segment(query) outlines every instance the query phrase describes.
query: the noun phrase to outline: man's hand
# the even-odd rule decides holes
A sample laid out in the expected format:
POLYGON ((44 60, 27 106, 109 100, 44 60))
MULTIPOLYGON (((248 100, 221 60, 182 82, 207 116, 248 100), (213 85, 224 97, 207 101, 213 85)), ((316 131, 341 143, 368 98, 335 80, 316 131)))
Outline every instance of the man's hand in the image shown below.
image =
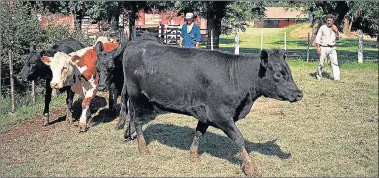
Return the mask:
POLYGON ((180 42, 179 47, 183 47, 181 43, 180 42))
POLYGON ((317 54, 320 55, 321 55, 321 48, 319 46, 317 49, 317 54))
POLYGON ((334 25, 332 25, 332 29, 337 35, 338 32, 338 28, 334 25))
POLYGON ((199 48, 199 42, 196 42, 195 48, 199 48))

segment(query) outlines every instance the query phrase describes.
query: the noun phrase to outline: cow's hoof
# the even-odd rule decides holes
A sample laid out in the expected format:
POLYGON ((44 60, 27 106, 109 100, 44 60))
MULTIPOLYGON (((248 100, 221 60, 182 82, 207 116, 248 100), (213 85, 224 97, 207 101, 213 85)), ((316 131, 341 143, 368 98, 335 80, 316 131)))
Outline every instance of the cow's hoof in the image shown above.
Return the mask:
POLYGON ((48 126, 49 124, 49 114, 44 114, 43 117, 43 121, 42 126, 48 126))
POLYGON ((124 137, 124 141, 127 142, 131 141, 136 139, 138 137, 135 135, 130 135, 132 136, 124 137))
POLYGON ((48 121, 44 119, 42 126, 48 126, 49 124, 49 122, 48 121))
POLYGON ((149 155, 150 153, 149 149, 146 147, 142 147, 144 148, 139 148, 139 152, 144 155, 149 155))
POLYGON ((88 124, 83 123, 79 123, 78 128, 79 126, 79 131, 80 133, 85 132, 86 132, 88 128, 87 125, 88 124))
POLYGON ((66 118, 66 123, 68 124, 72 124, 73 122, 73 121, 72 117, 68 117, 70 118, 66 118))
POLYGON ((253 177, 261 177, 261 173, 259 171, 257 166, 253 164, 250 163, 246 164, 243 163, 242 165, 242 169, 246 176, 253 177))
POLYGON ((196 162, 200 161, 200 157, 199 157, 198 153, 190 152, 190 158, 192 162, 196 162))
POLYGON ((120 119, 118 122, 116 127, 115 128, 116 130, 120 130, 124 128, 125 124, 125 120, 120 117, 119 119, 120 119))

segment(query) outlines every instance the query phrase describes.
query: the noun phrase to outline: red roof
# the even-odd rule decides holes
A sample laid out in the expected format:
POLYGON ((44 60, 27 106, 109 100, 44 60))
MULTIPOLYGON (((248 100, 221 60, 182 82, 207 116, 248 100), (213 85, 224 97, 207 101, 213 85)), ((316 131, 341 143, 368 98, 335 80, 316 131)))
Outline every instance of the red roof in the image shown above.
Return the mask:
POLYGON ((266 7, 265 16, 266 14, 265 19, 299 19, 297 18, 303 19, 307 19, 308 17, 308 15, 306 11, 304 13, 304 11, 301 7, 298 11, 294 8, 289 8, 287 9, 283 7, 266 7))

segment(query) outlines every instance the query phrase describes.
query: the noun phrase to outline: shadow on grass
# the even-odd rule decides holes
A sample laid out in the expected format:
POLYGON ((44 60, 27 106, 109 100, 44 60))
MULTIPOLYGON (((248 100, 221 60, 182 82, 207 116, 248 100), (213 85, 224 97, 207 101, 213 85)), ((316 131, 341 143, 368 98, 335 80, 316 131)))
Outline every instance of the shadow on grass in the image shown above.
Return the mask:
MULTIPOLYGON (((193 139, 195 130, 191 128, 187 127, 182 127, 174 125, 168 124, 153 124, 155 125, 150 125, 145 129, 144 133, 147 144, 148 144, 155 140, 165 145, 183 150, 189 150, 193 139)), ((228 137, 215 134, 211 132, 206 132, 200 142, 199 149, 199 154, 206 153, 218 158, 225 159, 235 164, 238 164, 238 160, 234 156, 238 151, 234 143, 228 137)), ((245 140, 246 148, 247 152, 258 152, 265 155, 276 156, 282 159, 287 159, 291 157, 291 153, 286 153, 281 150, 280 146, 275 143, 277 139, 262 143, 256 143, 245 140)), ((188 155, 189 158, 189 152, 188 155)))
MULTIPOLYGON (((119 105, 116 105, 116 112, 114 112, 105 107, 107 106, 107 102, 105 98, 99 96, 95 96, 93 100, 91 101, 90 108, 91 115, 98 112, 99 113, 91 118, 91 122, 93 122, 93 125, 97 125, 101 123, 110 122, 112 121, 119 115, 120 107, 119 105)), ((83 98, 82 97, 77 100, 77 101, 73 102, 72 109, 72 116, 74 120, 79 120, 81 115, 82 110, 82 106, 81 106, 83 98)), ((66 120, 66 115, 62 116, 57 119, 50 122, 50 125, 61 122, 66 120)))
MULTIPOLYGON (((323 70, 322 75, 322 77, 325 78, 332 80, 333 80, 333 79, 330 74, 331 73, 324 72, 323 70)), ((310 73, 309 75, 314 78, 316 79, 317 72, 313 72, 315 73, 310 73)))

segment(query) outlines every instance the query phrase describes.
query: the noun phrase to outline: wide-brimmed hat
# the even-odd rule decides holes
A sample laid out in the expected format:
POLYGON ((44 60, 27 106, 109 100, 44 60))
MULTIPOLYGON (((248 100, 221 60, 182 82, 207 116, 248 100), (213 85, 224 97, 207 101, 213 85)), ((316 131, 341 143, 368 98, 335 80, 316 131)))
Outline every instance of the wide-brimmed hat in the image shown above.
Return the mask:
POLYGON ((186 13, 185 18, 186 19, 194 18, 194 14, 192 13, 186 13))

